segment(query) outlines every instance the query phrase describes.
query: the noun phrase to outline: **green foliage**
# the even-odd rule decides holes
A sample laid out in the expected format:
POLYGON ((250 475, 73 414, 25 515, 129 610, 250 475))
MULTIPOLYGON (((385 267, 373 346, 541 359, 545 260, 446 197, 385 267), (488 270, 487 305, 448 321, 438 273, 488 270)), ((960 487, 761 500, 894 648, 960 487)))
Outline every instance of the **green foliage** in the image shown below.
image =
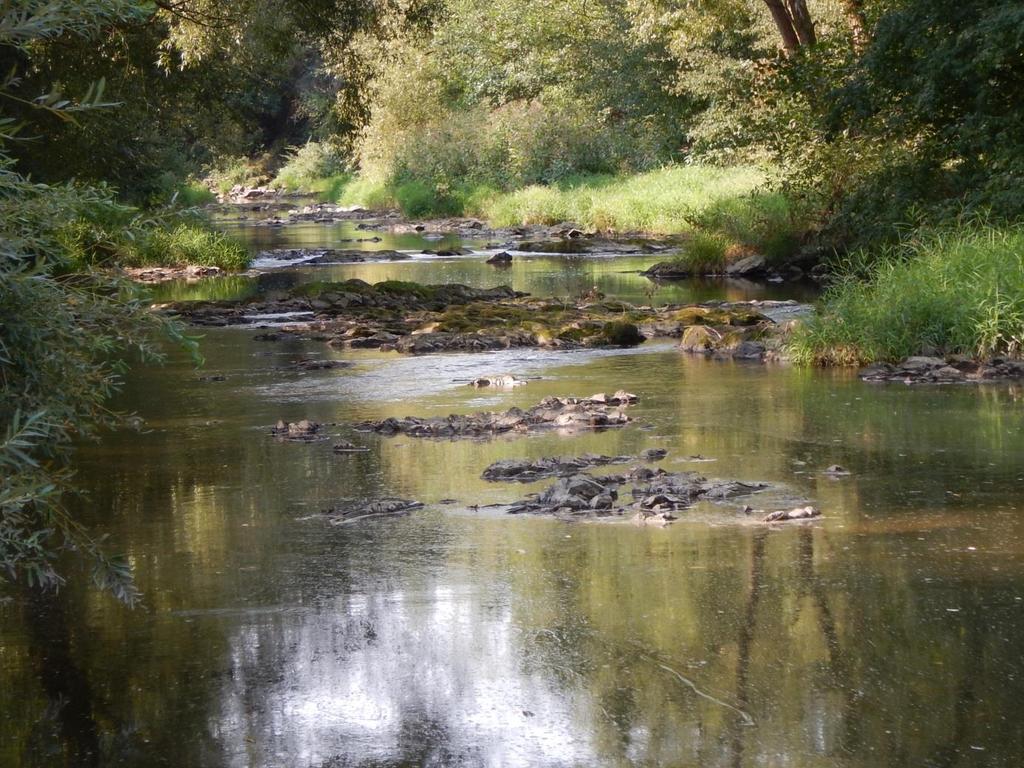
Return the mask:
POLYGON ((212 230, 204 225, 182 220, 192 218, 169 210, 161 217, 143 216, 133 209, 108 201, 109 205, 99 209, 95 207, 80 211, 68 222, 54 225, 54 240, 62 252, 63 270, 75 270, 101 267, 186 266, 214 266, 233 271, 245 269, 251 260, 248 252, 240 243, 223 233, 212 230))
POLYGON ((551 183, 581 174, 616 173, 651 169, 671 160, 682 142, 678 120, 686 101, 664 91, 671 67, 661 43, 642 41, 634 32, 631 14, 625 4, 611 0, 524 4, 512 1, 446 0, 447 13, 437 19, 431 37, 418 36, 391 46, 372 83, 369 121, 357 147, 362 174, 391 186, 416 181, 434 188, 440 198, 459 196, 451 190, 485 185, 506 190, 532 184, 551 183))
POLYGON ((256 187, 268 182, 270 174, 265 163, 265 158, 259 159, 249 159, 245 157, 221 157, 215 165, 207 169, 206 176, 206 181, 222 195, 227 195, 231 189, 237 186, 248 187, 256 187))
POLYGON ((311 141, 296 149, 293 149, 285 163, 279 170, 271 186, 292 192, 301 191, 316 191, 316 184, 324 179, 341 178, 346 166, 345 160, 338 150, 326 144, 311 141))
POLYGON ((206 186, 198 182, 191 181, 183 184, 174 189, 167 201, 174 203, 184 208, 193 208, 216 202, 216 195, 206 186))
POLYGON ((135 596, 125 564, 106 555, 92 537, 67 514, 61 496, 69 489, 72 442, 120 421, 105 405, 118 386, 131 350, 147 361, 161 357, 151 338, 164 334, 182 340, 180 329, 148 311, 148 303, 133 285, 93 269, 71 272, 73 255, 64 248, 65 234, 57 223, 68 218, 94 223, 96 232, 126 214, 103 190, 31 184, 7 169, 0 176, 0 240, 4 243, 0 271, 0 435, 0 546, 0 567, 10 578, 53 587, 63 579, 56 569, 56 556, 66 548, 79 552, 92 564, 94 582, 127 600, 135 596))
MULTIPOLYGON (((110 396, 118 387, 131 351, 147 361, 160 358, 152 339, 163 334, 194 348, 176 325, 151 313, 136 287, 106 272, 82 267, 79 254, 88 252, 98 259, 120 239, 142 234, 145 229, 130 209, 115 202, 108 188, 32 183, 17 172, 4 143, 14 131, 16 120, 5 113, 0 118, 7 131, 0 139, 0 569, 9 579, 33 586, 54 587, 64 580, 57 563, 60 553, 74 550, 91 566, 94 583, 130 603, 136 596, 127 563, 106 554, 95 538, 70 516, 62 502, 69 486, 73 442, 121 421, 106 406, 110 396)), ((60 35, 97 33, 104 24, 130 20, 148 11, 144 6, 114 0, 75 3, 9 4, 0 9, 0 52, 35 50, 35 45, 60 35)), ((67 111, 101 107, 99 86, 85 91, 90 97, 77 102, 47 96, 37 104, 48 116, 69 119, 67 111)), ((0 88, 0 104, 22 103, 7 90, 18 80, 12 75, 0 88)))
POLYGON ((920 233, 868 257, 860 253, 847 264, 845 271, 824 298, 821 314, 800 329, 793 339, 791 353, 797 361, 829 365, 852 365, 880 360, 895 361, 918 353, 1020 356, 1024 349, 1024 229, 969 226, 957 229, 920 233))

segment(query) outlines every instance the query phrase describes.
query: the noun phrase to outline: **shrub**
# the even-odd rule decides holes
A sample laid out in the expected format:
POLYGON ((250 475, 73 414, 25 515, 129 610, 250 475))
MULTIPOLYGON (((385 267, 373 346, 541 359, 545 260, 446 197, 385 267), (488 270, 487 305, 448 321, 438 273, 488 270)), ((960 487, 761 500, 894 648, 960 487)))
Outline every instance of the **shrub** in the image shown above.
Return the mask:
POLYGON ((698 232, 688 242, 682 255, 682 259, 690 268, 693 273, 698 274, 714 273, 723 271, 726 264, 726 253, 730 243, 726 238, 719 234, 698 232))

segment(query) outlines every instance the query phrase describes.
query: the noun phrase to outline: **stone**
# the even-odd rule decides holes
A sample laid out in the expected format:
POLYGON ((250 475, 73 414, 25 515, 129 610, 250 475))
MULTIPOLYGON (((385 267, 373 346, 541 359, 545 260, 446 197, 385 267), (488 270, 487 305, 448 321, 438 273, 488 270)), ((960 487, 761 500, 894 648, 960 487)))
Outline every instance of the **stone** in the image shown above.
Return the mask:
POLYGON ((838 464, 834 464, 826 468, 824 471, 825 474, 833 476, 846 476, 851 474, 847 469, 838 464))
POLYGON ((764 344, 754 341, 742 341, 736 347, 726 350, 721 351, 736 360, 762 360, 766 352, 766 348, 764 344))
POLYGON ((348 504, 344 503, 323 511, 333 525, 349 524, 368 519, 375 518, 401 516, 424 506, 421 502, 396 498, 385 498, 369 502, 348 504))
POLYGON ((726 266, 725 273, 731 276, 751 276, 766 273, 766 261, 764 256, 759 254, 752 254, 738 260, 726 266))
MULTIPOLYGON (((503 413, 483 412, 469 415, 427 418, 405 417, 401 419, 390 418, 380 421, 362 422, 357 429, 385 434, 405 434, 416 437, 449 437, 476 436, 554 427, 576 427, 589 428, 624 425, 633 420, 620 408, 609 408, 590 399, 548 397, 527 411, 515 407, 503 413)), ((608 402, 631 402, 628 398, 636 396, 624 392, 615 394, 617 399, 608 402)))
POLYGON ((469 383, 471 387, 478 388, 492 387, 501 388, 507 388, 525 385, 529 382, 525 380, 519 379, 513 375, 503 374, 502 375, 482 377, 475 379, 469 383))
POLYGON ((492 255, 485 263, 493 265, 508 265, 512 263, 513 259, 512 255, 504 251, 492 255))
POLYGON ((275 436, 282 439, 290 441, 305 442, 320 439, 319 434, 322 428, 322 424, 305 419, 294 423, 288 423, 283 420, 279 420, 274 427, 271 428, 271 433, 275 436))
POLYGON ((343 453, 366 452, 370 449, 366 448, 368 447, 358 446, 349 441, 343 441, 333 445, 333 451, 336 453, 343 453))
POLYGON ((780 510, 772 512, 766 515, 762 521, 768 523, 811 519, 821 515, 820 511, 816 508, 812 506, 806 506, 789 510, 780 510))
POLYGON ((941 358, 924 356, 914 356, 906 359, 900 363, 898 367, 900 371, 918 372, 945 367, 946 363, 941 358))
POLYGON ((693 325, 685 328, 682 334, 679 349, 684 352, 706 354, 710 354, 722 339, 722 334, 710 327, 703 325, 693 325))

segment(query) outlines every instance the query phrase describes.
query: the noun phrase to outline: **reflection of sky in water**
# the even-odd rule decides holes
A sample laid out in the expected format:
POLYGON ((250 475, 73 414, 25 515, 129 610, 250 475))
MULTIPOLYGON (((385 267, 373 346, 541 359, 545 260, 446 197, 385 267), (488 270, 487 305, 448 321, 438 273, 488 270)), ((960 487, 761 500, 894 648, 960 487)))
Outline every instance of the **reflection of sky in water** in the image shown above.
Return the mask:
MULTIPOLYGON (((467 354, 436 354, 420 356, 399 355, 395 353, 343 355, 341 359, 356 361, 356 369, 339 369, 334 376, 306 376, 273 381, 255 388, 259 395, 278 402, 295 402, 315 398, 319 400, 352 399, 379 402, 403 401, 469 386, 469 382, 480 377, 509 373, 521 378, 542 377, 553 368, 566 368, 559 376, 565 379, 576 366, 583 366, 601 358, 642 355, 666 347, 666 343, 654 342, 629 350, 620 349, 561 351, 527 349, 467 354)), ((467 405, 484 407, 500 403, 512 392, 513 388, 482 388, 474 390, 476 396, 467 405)), ((528 391, 533 382, 514 388, 516 393, 528 391)), ((595 393, 587 391, 578 393, 583 397, 595 393)))
POLYGON ((586 729, 576 724, 582 713, 571 692, 559 690, 545 669, 524 670, 519 636, 505 595, 498 590, 449 580, 414 589, 384 589, 367 594, 337 598, 285 626, 245 625, 232 642, 231 673, 221 696, 222 711, 218 727, 233 766, 253 765, 248 737, 257 741, 258 761, 286 760, 290 765, 318 765, 339 754, 359 763, 415 761, 409 764, 504 766, 595 765, 599 761, 586 729), (270 664, 280 679, 270 687, 250 680, 263 674, 270 664))

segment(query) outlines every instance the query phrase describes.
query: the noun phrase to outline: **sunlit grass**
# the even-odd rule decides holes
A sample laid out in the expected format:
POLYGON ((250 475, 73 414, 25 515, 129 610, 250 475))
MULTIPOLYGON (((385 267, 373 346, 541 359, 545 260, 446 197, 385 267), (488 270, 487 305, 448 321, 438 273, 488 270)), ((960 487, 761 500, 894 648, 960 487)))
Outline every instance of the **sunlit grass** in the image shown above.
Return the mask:
POLYGON ((795 333, 790 353, 796 361, 826 365, 852 365, 884 360, 895 361, 918 353, 1019 356, 1024 350, 1024 228, 975 227, 919 233, 901 244, 874 255, 865 279, 863 264, 870 254, 858 253, 825 297, 820 315, 795 333))
POLYGON ((124 266, 214 266, 233 271, 245 269, 250 261, 250 255, 243 245, 225 234, 196 225, 182 224, 172 229, 155 229, 140 240, 126 247, 118 262, 124 266))
POLYGON ((392 185, 359 177, 335 186, 328 198, 343 204, 359 204, 371 209, 399 208, 409 217, 464 215, 485 219, 493 226, 550 225, 568 221, 587 229, 611 233, 639 232, 666 235, 705 231, 715 235, 723 253, 730 243, 751 246, 772 259, 789 257, 797 247, 807 223, 784 196, 767 190, 768 174, 763 170, 745 166, 726 168, 695 166, 680 166, 627 176, 595 175, 574 177, 554 185, 535 185, 504 193, 486 185, 454 184, 441 189, 416 181, 392 185))

